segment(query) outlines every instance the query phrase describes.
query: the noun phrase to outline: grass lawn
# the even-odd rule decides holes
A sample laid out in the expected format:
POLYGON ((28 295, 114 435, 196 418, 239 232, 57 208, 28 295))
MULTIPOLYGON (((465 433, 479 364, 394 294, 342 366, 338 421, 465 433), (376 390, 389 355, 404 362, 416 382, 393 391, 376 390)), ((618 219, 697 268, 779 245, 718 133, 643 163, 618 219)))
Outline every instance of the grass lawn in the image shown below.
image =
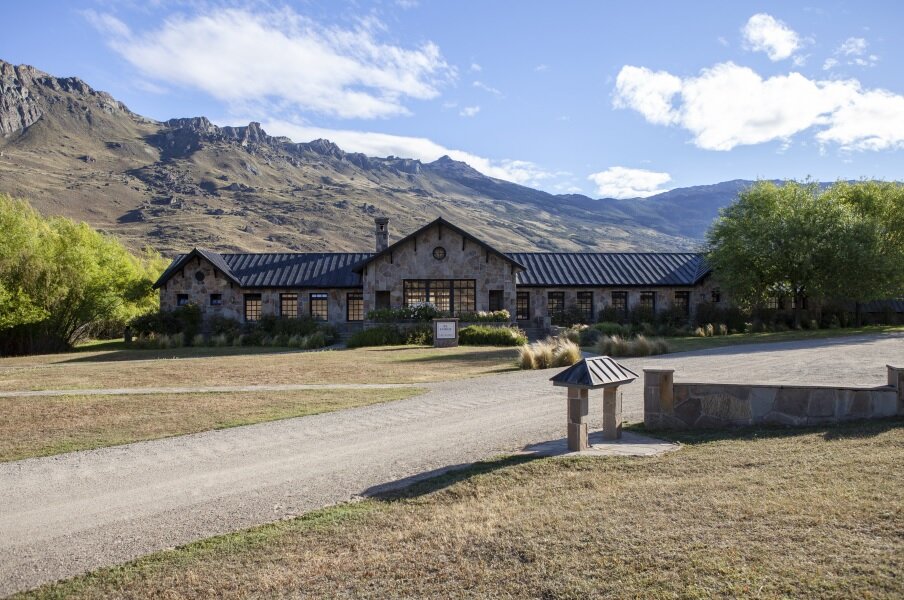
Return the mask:
POLYGON ((716 336, 707 338, 693 337, 674 337, 666 338, 672 352, 679 352, 721 347, 735 345, 803 340, 831 338, 865 334, 904 332, 904 326, 867 326, 858 328, 806 330, 795 330, 780 332, 771 332, 743 334, 735 334, 724 336, 716 336))
POLYGON ((315 512, 305 517, 196 543, 33 591, 29 597, 173 597, 364 597, 709 598, 713 597, 900 598, 904 593, 904 459, 904 420, 803 430, 751 431, 729 435, 675 436, 687 445, 680 451, 650 458, 502 459, 422 483, 395 497, 368 500, 315 512))
POLYGON ((92 349, 79 352, 0 359, 0 391, 139 387, 322 383, 392 383, 407 384, 473 377, 516 369, 515 360, 517 350, 510 348, 464 347, 441 349, 413 346, 386 347, 308 352, 254 348, 184 348, 168 350, 134 350, 116 346, 102 350, 92 349))
POLYGON ((43 456, 261 422, 308 415, 406 398, 419 394, 421 390, 410 388, 397 388, 357 390, 315 390, 251 393, 158 394, 123 396, 67 396, 12 398, 0 398, 0 462, 43 456))
MULTIPOLYGON (((670 353, 709 349, 737 345, 804 340, 833 338, 867 334, 890 333, 897 333, 904 332, 904 326, 866 326, 858 328, 807 330, 793 330, 781 332, 769 332, 708 337, 664 337, 670 348, 670 353)), ((585 347, 581 349, 590 352, 596 352, 594 347, 585 347)))

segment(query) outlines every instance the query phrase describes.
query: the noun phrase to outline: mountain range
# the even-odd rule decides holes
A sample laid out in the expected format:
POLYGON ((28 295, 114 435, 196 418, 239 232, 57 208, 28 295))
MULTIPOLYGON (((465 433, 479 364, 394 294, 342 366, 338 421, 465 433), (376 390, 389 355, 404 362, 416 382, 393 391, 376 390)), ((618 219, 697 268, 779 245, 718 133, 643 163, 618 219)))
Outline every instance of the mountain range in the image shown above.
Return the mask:
POLYGON ((199 245, 226 251, 359 251, 372 249, 373 215, 391 216, 391 232, 400 236, 441 215, 505 251, 641 251, 698 249, 705 231, 720 209, 752 182, 740 180, 673 190, 643 199, 596 199, 581 195, 556 195, 487 176, 447 155, 433 162, 391 156, 379 158, 344 151, 326 139, 303 143, 269 135, 256 122, 242 127, 217 126, 204 117, 178 118, 160 122, 133 113, 124 104, 75 77, 56 77, 29 66, 0 62, 0 192, 28 199, 40 212, 77 218, 115 235, 134 248, 150 246, 168 255, 199 245))

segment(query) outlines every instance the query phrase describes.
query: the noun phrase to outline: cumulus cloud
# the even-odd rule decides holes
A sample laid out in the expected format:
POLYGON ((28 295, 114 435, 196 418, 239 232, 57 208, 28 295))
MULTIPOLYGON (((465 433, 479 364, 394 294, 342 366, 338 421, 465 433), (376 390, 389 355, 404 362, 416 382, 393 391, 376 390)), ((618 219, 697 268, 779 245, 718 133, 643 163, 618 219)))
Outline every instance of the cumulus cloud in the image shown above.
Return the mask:
POLYGON ((681 78, 664 71, 655 72, 643 67, 624 66, 617 77, 613 103, 616 108, 629 108, 638 112, 653 124, 681 126, 691 132, 695 146, 711 150, 730 150, 736 146, 757 144, 776 140, 786 142, 793 136, 811 128, 817 130, 817 140, 823 143, 838 143, 843 149, 876 150, 904 147, 904 114, 899 107, 904 97, 884 90, 864 90, 857 80, 831 81, 812 80, 796 72, 764 78, 751 69, 727 62, 703 70, 698 76, 681 78))
POLYGON ((597 193, 603 197, 623 199, 627 198, 648 197, 666 191, 663 186, 671 180, 669 173, 615 166, 590 175, 587 178, 595 184, 597 193))
POLYGON ((485 175, 521 184, 535 187, 556 175, 529 161, 508 159, 493 160, 469 152, 449 148, 423 137, 404 136, 364 131, 322 128, 280 120, 274 120, 261 124, 270 135, 283 135, 298 141, 308 141, 319 138, 325 138, 334 142, 348 152, 360 152, 370 156, 396 156, 419 159, 424 162, 431 162, 445 155, 468 164, 485 175))
POLYGON ((467 106, 462 108, 460 112, 459 111, 460 116, 468 117, 472 117, 476 115, 480 110, 480 106, 467 106))
POLYGON ((482 71, 482 67, 480 64, 476 63, 472 63, 470 66, 470 70, 474 72, 480 72, 482 71))
POLYGON ((323 25, 286 8, 275 12, 258 13, 243 9, 230 9, 187 17, 171 17, 158 28, 137 34, 110 15, 89 12, 87 19, 109 37, 110 45, 145 76, 166 83, 199 89, 233 106, 243 107, 264 103, 344 118, 373 118, 409 114, 405 99, 425 100, 438 97, 441 85, 455 77, 455 70, 445 62, 438 47, 430 41, 409 49, 381 41, 382 25, 372 19, 360 21, 356 27, 348 29, 323 25))
POLYGON ((783 22, 766 13, 759 13, 752 16, 741 30, 748 49, 765 52, 772 62, 789 58, 801 45, 800 36, 783 22))

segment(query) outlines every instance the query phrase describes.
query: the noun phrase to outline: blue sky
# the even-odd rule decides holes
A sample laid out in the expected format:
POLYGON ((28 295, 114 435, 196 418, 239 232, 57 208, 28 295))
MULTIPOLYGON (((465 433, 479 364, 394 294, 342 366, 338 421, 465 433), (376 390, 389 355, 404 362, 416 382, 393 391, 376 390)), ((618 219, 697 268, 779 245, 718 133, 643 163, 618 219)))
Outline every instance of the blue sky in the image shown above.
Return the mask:
POLYGON ((327 136, 346 150, 433 160, 446 152, 486 173, 554 192, 623 197, 643 196, 667 189, 741 178, 901 178, 904 138, 903 3, 894 2, 518 2, 385 0, 378 2, 138 1, 54 1, 4 2, 0 59, 30 64, 58 76, 76 75, 126 103, 134 111, 155 119, 204 115, 220 125, 260 121, 269 133, 303 141, 327 136))

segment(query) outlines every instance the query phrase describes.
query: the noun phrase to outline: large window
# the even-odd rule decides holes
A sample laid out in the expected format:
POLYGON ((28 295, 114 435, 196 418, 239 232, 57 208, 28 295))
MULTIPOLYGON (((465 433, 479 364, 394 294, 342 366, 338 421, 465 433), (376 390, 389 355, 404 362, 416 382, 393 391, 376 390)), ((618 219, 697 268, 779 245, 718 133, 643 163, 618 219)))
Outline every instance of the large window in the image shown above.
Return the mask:
POLYGON ((250 322, 255 322, 260 320, 261 316, 261 308, 262 304, 261 299, 261 294, 245 294, 244 299, 244 313, 245 321, 250 322))
POLYGON ((594 320, 593 303, 593 291, 577 291, 577 308, 583 314, 585 323, 589 323, 594 320))
POLYGON ((564 292, 558 291, 560 292, 548 292, 547 311, 548 316, 552 317, 563 312, 564 312, 564 292))
POLYGON ((284 293, 280 295, 280 316, 284 318, 298 318, 298 293, 284 293))
POLYGON ((403 302, 405 307, 424 302, 429 302, 435 305, 439 311, 457 314, 463 312, 474 312, 476 309, 475 280, 403 280, 403 302))
POLYGON ((526 321, 531 319, 530 311, 530 293, 523 291, 521 292, 517 292, 516 301, 516 319, 520 321, 526 321))
POLYGON ((655 312, 655 292, 650 291, 640 292, 639 306, 641 309, 652 312, 655 312))
POLYGON ((323 321, 328 321, 328 295, 325 293, 310 293, 310 315, 314 320, 323 321))
POLYGON ((677 313, 678 311, 685 316, 689 316, 690 302, 690 291, 676 291, 674 295, 673 307, 677 313))
POLYGON ((488 307, 490 311, 500 311, 504 308, 503 303, 503 290, 489 290, 488 297, 488 307))
POLYGON ((612 303, 612 307, 616 310, 619 315, 623 316, 627 314, 627 305, 628 293, 625 291, 613 291, 611 295, 612 303))
POLYGON ((363 294, 359 292, 352 292, 347 294, 347 302, 346 306, 347 310, 347 321, 363 321, 364 316, 363 303, 363 294))

